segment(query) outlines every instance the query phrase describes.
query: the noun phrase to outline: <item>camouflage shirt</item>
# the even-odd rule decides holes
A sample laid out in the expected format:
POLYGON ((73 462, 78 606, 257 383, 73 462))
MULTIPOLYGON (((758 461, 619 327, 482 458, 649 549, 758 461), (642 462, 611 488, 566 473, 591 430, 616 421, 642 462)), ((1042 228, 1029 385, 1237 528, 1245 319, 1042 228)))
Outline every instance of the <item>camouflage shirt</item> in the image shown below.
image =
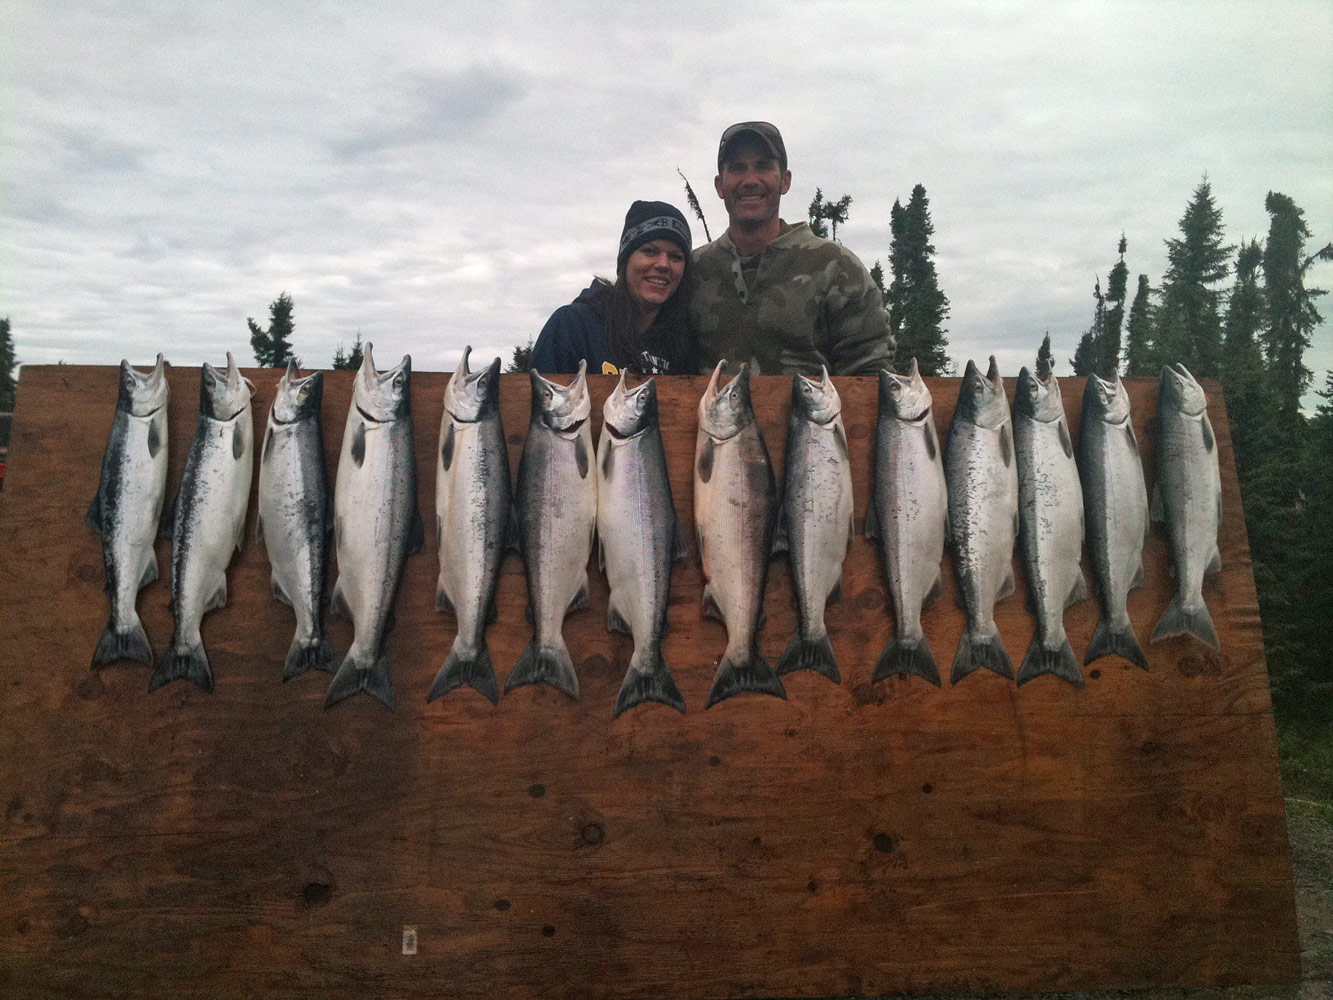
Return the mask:
POLYGON ((758 374, 817 373, 822 363, 835 375, 870 374, 891 366, 894 344, 881 294, 863 263, 843 246, 816 236, 807 224, 783 225, 781 234, 753 258, 742 260, 727 233, 694 252, 696 287, 690 306, 691 322, 699 338, 701 363, 708 372, 725 356, 731 368, 747 360, 758 374))

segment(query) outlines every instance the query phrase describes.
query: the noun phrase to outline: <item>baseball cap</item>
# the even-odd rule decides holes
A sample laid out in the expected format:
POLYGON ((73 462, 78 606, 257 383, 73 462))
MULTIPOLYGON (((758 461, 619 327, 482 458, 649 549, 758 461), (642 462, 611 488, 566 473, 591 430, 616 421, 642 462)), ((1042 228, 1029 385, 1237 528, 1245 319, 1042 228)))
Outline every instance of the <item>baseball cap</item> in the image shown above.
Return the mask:
POLYGON ((779 162, 782 170, 787 169, 787 156, 784 142, 778 129, 769 122, 748 121, 735 124, 725 130, 720 140, 718 152, 718 168, 721 172, 728 145, 741 134, 754 134, 779 162))

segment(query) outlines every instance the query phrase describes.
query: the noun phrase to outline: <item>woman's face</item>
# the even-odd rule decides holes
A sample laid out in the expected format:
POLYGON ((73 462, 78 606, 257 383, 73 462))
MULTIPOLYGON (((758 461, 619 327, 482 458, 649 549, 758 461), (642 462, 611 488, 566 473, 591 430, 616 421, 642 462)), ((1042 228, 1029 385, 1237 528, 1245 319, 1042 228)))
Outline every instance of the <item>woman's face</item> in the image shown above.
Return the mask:
POLYGON ((647 242, 631 253, 626 262, 626 283, 631 296, 639 303, 654 307, 660 306, 672 296, 680 285, 685 269, 685 251, 673 241, 664 239, 647 242))

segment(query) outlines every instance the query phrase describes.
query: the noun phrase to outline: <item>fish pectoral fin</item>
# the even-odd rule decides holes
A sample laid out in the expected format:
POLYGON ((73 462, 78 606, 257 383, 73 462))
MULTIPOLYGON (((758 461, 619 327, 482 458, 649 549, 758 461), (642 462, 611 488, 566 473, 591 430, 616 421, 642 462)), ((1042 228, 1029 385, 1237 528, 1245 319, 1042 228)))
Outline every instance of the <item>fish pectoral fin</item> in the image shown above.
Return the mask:
POLYGON ((1213 552, 1205 571, 1206 575, 1220 572, 1221 568, 1221 561, 1220 552, 1215 546, 1213 552))
POLYGON ((841 602, 843 595, 843 576, 840 574, 829 593, 826 600, 829 602, 841 602))
POLYGON ((599 538, 596 545, 598 568, 604 575, 606 571, 606 566, 605 549, 603 541, 599 538))
POLYGON ((212 595, 206 603, 204 608, 205 612, 224 607, 227 601, 227 587, 225 575, 212 595))
POLYGON ((158 569, 155 557, 149 559, 146 563, 139 584, 139 590, 154 582, 158 579, 158 569))
POLYGON ((672 546, 671 557, 673 562, 682 558, 688 553, 688 545, 685 532, 678 518, 674 523, 673 528, 672 546))
POLYGON ((343 592, 341 582, 341 577, 335 583, 334 589, 330 598, 329 607, 329 612, 332 614, 350 618, 350 610, 343 592))
POLYGON ((524 610, 524 616, 528 625, 535 625, 535 614, 532 606, 530 603, 525 605, 524 610))
POLYGON ((232 448, 233 459, 239 461, 246 451, 246 446, 245 438, 241 423, 239 421, 233 425, 232 448))
POLYGON ((91 502, 85 516, 85 521, 88 527, 96 533, 101 534, 102 528, 102 501, 100 489, 91 502))
POLYGON ((942 588, 941 577, 937 575, 935 580, 922 602, 922 610, 924 610, 932 605, 941 596, 942 588))
POLYGON ((566 614, 582 609, 587 607, 589 598, 588 581, 586 571, 578 590, 570 602, 566 609, 566 614))
MULTIPOLYGON (((1016 584, 1012 566, 1010 566, 1002 583, 996 596, 997 601, 1005 598, 1011 595, 1015 592, 1016 584)), ((1029 604, 1031 599, 1029 594, 1029 604)))
POLYGON ((414 509, 409 527, 408 550, 409 554, 419 554, 425 551, 425 533, 424 526, 419 509, 414 509))
POLYGON ((511 504, 504 532, 505 546, 508 550, 519 553, 523 551, 519 517, 517 507, 511 504))
POLYGON ((1164 522, 1165 518, 1160 491, 1156 485, 1154 485, 1150 506, 1150 517, 1153 522, 1164 522))
POLYGON ((273 598, 289 606, 294 606, 292 601, 283 589, 276 577, 271 580, 273 598))
POLYGON ((437 587, 435 601, 435 606, 437 610, 455 614, 455 608, 442 585, 437 587))
POLYGON ((608 631, 619 632, 632 635, 632 630, 626 620, 613 603, 609 603, 607 614, 607 627, 608 631))
POLYGON ((164 501, 159 517, 158 528, 158 536, 162 538, 170 538, 172 533, 172 525, 174 518, 174 504, 168 501, 164 501))
POLYGON ((703 615, 710 617, 725 624, 725 618, 713 595, 709 584, 705 584, 702 597, 702 611, 703 615))
POLYGON ((1066 599, 1065 606, 1067 608, 1088 599, 1090 595, 1089 590, 1084 572, 1080 565, 1079 572, 1072 587, 1066 599))
POLYGON ((256 517, 256 522, 254 536, 256 542, 262 542, 264 538, 263 522, 262 515, 256 517))
POLYGON ((1143 586, 1144 578, 1144 569, 1141 555, 1135 573, 1130 585, 1130 589, 1135 589, 1143 586))

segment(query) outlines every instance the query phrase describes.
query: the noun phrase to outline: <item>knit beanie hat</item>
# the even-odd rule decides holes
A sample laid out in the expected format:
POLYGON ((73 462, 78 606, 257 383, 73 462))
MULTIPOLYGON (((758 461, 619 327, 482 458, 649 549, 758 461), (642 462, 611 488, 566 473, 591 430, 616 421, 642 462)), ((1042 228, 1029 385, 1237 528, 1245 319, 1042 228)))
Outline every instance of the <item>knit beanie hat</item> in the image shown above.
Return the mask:
POLYGON ((688 257, 692 247, 690 229, 682 213, 673 206, 665 202, 635 200, 627 213, 621 237, 617 259, 617 273, 621 270, 630 254, 644 244, 654 240, 667 239, 678 244, 688 257))

